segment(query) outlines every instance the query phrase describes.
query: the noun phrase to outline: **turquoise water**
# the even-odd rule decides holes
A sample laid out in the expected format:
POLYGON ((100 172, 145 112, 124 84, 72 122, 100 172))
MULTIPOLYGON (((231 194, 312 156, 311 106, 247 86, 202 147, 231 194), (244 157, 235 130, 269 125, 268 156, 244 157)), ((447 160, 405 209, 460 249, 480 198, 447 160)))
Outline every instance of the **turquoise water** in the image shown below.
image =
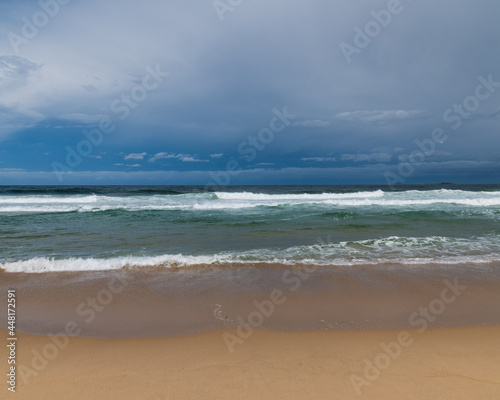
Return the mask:
POLYGON ((492 262, 500 260, 500 185, 423 185, 419 186, 400 186, 394 191, 385 186, 253 186, 225 187, 209 192, 202 187, 188 186, 135 187, 129 186, 71 187, 0 187, 0 267, 10 272, 35 272, 69 270, 93 270, 155 265, 165 266, 178 265, 238 263, 327 264, 340 265, 373 264, 392 262, 406 264, 425 263, 492 262))

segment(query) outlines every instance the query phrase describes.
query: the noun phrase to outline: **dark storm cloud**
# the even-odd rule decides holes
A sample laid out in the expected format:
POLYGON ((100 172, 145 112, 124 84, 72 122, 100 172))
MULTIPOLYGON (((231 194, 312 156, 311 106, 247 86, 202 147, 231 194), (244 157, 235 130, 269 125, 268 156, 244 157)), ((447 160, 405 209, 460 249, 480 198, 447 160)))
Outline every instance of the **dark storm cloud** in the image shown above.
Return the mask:
MULTIPOLYGON (((463 0, 430 1, 271 1, 257 0, 225 9, 222 20, 212 1, 167 2, 156 0, 139 1, 72 2, 60 7, 56 15, 15 52, 8 33, 23 34, 23 16, 30 22, 41 7, 35 3, 8 3, 1 19, 0 73, 4 87, 0 108, 15 111, 15 118, 9 120, 7 111, 0 115, 4 122, 0 139, 11 140, 22 135, 24 146, 29 146, 38 128, 49 143, 58 143, 59 149, 49 149, 63 160, 65 146, 75 146, 82 137, 75 124, 91 128, 105 115, 114 118, 118 128, 92 154, 102 156, 101 164, 83 163, 77 169, 117 167, 125 154, 166 154, 161 163, 149 163, 146 158, 137 161, 145 173, 153 168, 221 170, 232 157, 245 169, 253 168, 238 151, 238 144, 268 125, 273 109, 286 106, 297 118, 256 156, 254 162, 274 168, 253 170, 252 180, 277 175, 276 168, 282 168, 282 174, 296 173, 297 169, 314 167, 318 176, 332 176, 324 164, 347 177, 367 176, 361 164, 376 165, 379 174, 398 166, 401 157, 417 149, 415 140, 428 140, 436 127, 445 130, 448 136, 409 179, 419 180, 433 162, 460 162, 474 155, 479 161, 494 154, 500 143, 498 135, 500 88, 493 86, 489 97, 474 104, 472 99, 481 78, 500 82, 499 28, 500 2, 463 0), (141 84, 149 65, 171 74, 141 102, 136 102, 123 122, 111 110, 113 102, 134 94, 132 89, 141 84), (453 110, 454 123, 442 119, 447 109, 453 110), (67 127, 65 136, 50 126, 67 127), (346 59, 345 45, 355 49, 346 59), (458 117, 462 119, 460 129, 453 129, 458 117)), ((32 165, 17 164, 12 167, 47 170, 47 158, 32 165)), ((480 175, 481 163, 473 168, 480 175)), ((22 151, 13 144, 10 151, 22 151)))

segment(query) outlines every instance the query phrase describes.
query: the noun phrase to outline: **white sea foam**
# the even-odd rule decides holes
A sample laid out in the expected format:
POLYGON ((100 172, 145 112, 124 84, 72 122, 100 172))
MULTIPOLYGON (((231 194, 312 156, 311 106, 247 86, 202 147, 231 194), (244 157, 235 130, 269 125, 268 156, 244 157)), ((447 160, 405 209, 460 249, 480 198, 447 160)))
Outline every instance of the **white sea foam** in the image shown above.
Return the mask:
POLYGON ((443 237, 404 237, 393 236, 379 239, 336 243, 324 243, 308 246, 300 246, 283 249, 263 249, 241 252, 226 252, 209 255, 196 255, 170 254, 154 256, 129 256, 109 258, 78 258, 58 259, 41 257, 17 261, 7 261, 0 264, 0 268, 8 272, 37 273, 63 271, 93 271, 140 267, 162 267, 202 265, 239 264, 325 265, 345 266, 385 264, 389 263, 405 265, 432 264, 488 263, 500 261, 500 244, 497 236, 487 236, 470 239, 443 237))
POLYGON ((195 193, 180 195, 128 196, 102 196, 98 195, 56 196, 49 195, 17 196, 0 196, 0 214, 37 213, 97 212, 112 210, 139 211, 154 210, 162 211, 175 210, 185 211, 222 210, 232 210, 262 207, 294 206, 305 205, 336 208, 363 207, 375 206, 396 208, 441 207, 463 206, 468 207, 500 207, 500 192, 472 192, 455 190, 410 191, 400 192, 385 192, 379 190, 351 193, 288 194, 269 194, 242 192, 195 193))
POLYGON ((381 189, 376 191, 348 193, 331 193, 309 194, 268 194, 244 192, 215 192, 217 198, 225 200, 240 200, 260 201, 264 200, 269 201, 290 201, 294 202, 296 201, 319 202, 327 200, 353 199, 366 198, 379 198, 384 197, 384 193, 381 189))
POLYGON ((68 196, 60 196, 42 195, 20 196, 13 196, 0 196, 0 204, 83 204, 94 203, 98 201, 98 196, 96 195, 80 196, 82 195, 68 196))

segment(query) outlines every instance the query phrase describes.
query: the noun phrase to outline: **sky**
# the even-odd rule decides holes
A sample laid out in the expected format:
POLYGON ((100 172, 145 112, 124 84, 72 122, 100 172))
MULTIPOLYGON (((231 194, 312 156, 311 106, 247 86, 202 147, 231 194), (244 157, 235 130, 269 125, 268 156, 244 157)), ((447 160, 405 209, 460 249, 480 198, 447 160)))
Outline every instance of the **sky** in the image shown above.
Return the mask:
POLYGON ((1 0, 0 5, 0 185, 175 184, 219 185, 260 184, 375 184, 456 182, 461 183, 500 183, 500 2, 493 0, 416 0, 306 0, 186 0, 180 1, 160 0, 85 0, 1 0))

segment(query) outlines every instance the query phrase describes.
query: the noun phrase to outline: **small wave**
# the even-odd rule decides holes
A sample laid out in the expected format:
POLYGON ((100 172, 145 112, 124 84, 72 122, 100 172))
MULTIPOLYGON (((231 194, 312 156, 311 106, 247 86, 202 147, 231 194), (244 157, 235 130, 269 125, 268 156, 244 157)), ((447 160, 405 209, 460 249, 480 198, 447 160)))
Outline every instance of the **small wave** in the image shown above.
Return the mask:
POLYGON ((241 252, 225 252, 208 255, 169 254, 154 256, 129 256, 110 258, 75 258, 61 259, 41 257, 15 261, 7 261, 0 265, 7 272, 16 272, 35 273, 61 271, 90 271, 140 267, 179 267, 199 265, 235 265, 258 264, 299 265, 323 265, 344 266, 390 264, 410 265, 425 264, 491 263, 500 261, 500 243, 496 235, 466 239, 446 237, 404 237, 392 236, 384 238, 349 242, 323 243, 307 246, 300 246, 281 249, 259 249, 241 252))

